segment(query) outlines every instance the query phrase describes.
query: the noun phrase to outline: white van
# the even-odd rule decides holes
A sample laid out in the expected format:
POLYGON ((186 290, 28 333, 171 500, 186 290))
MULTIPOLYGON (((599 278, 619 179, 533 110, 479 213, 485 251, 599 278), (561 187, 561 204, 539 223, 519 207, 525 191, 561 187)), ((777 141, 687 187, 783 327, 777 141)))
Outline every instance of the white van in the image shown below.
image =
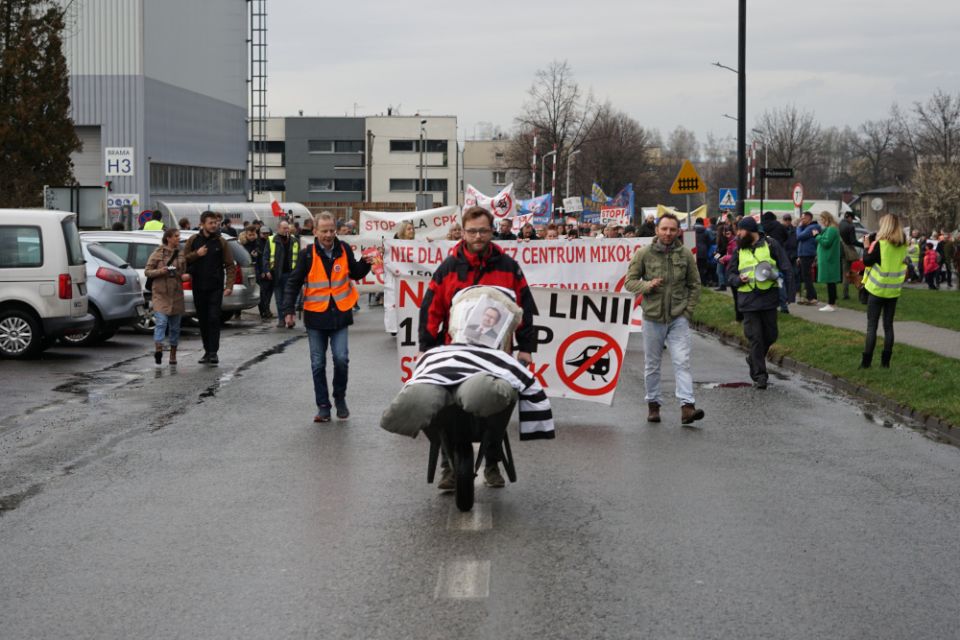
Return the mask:
POLYGON ((0 209, 0 358, 25 358, 34 356, 64 335, 91 329, 95 319, 88 311, 85 264, 77 227, 77 214, 69 212, 21 209, 0 209))

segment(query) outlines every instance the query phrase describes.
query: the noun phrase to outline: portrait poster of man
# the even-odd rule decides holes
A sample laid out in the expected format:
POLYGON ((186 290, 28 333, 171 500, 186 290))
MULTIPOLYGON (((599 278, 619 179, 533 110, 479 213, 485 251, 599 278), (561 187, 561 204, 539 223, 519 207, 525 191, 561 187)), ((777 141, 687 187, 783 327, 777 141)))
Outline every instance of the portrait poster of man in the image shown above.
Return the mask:
POLYGON ((465 316, 466 320, 461 331, 456 337, 455 341, 458 342, 495 348, 499 348, 503 343, 506 332, 509 327, 510 313, 503 305, 487 296, 480 296, 468 310, 465 316))

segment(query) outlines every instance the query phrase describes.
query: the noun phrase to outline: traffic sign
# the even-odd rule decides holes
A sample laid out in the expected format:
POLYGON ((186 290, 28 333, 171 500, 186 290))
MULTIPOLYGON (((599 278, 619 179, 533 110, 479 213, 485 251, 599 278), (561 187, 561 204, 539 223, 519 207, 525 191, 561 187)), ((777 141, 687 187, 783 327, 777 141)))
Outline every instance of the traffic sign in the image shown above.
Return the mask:
POLYGON ((609 334, 594 330, 583 330, 570 335, 562 342, 556 353, 556 370, 562 382, 575 392, 588 396, 599 396, 609 393, 616 387, 623 361, 623 353, 617 341, 609 334))
POLYGON ((797 207, 802 207, 804 200, 804 192, 802 184, 798 182, 793 186, 792 190, 793 204, 797 207))
POLYGON ((684 160, 683 164, 677 176, 670 189, 670 193, 675 195, 680 194, 705 193, 707 189, 704 183, 689 160, 684 160))
POLYGON ((794 168, 761 168, 761 177, 768 178, 794 178, 794 168))
POLYGON ((719 209, 726 210, 735 209, 737 200, 737 189, 729 188, 722 188, 719 192, 719 209))

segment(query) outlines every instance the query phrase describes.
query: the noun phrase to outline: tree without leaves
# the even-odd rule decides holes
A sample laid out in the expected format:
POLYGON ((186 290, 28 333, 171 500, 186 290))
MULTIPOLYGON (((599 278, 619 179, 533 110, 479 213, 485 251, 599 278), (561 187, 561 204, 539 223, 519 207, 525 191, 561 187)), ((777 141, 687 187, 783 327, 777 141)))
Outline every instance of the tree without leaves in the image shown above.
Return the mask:
MULTIPOLYGON (((529 192, 531 184, 529 170, 534 152, 533 137, 537 136, 537 179, 539 183, 540 159, 556 145, 558 183, 564 174, 570 152, 579 148, 595 123, 598 107, 593 97, 589 92, 585 95, 575 80, 570 65, 565 61, 554 61, 546 68, 537 71, 521 115, 516 118, 517 131, 507 149, 506 158, 509 168, 518 172, 518 180, 515 186, 518 192, 529 192)), ((538 185, 538 191, 542 193, 549 192, 549 177, 546 185, 538 185)), ((551 159, 546 166, 549 171, 553 164, 551 159)))
POLYGON ((69 77, 62 49, 62 34, 64 26, 64 8, 50 0, 0 0, 0 155, 0 164, 3 168, 4 178, 0 183, 0 206, 17 207, 36 206, 42 203, 42 189, 44 185, 60 185, 73 183, 70 154, 81 147, 69 115, 69 77))
MULTIPOLYGON (((825 162, 823 155, 823 133, 812 112, 800 112, 793 104, 783 108, 765 112, 760 118, 758 125, 761 130, 765 132, 769 145, 769 162, 772 167, 794 167, 796 177, 802 180, 811 193, 817 189, 816 180, 817 170, 822 170, 825 162)), ((790 186, 783 181, 770 181, 770 197, 788 198, 790 186)))
POLYGON ((655 166, 652 160, 652 152, 655 145, 653 137, 634 119, 624 112, 615 110, 608 101, 599 110, 589 137, 582 143, 580 156, 574 161, 572 172, 574 177, 572 191, 577 194, 590 194, 592 182, 597 182, 611 196, 628 184, 633 183, 636 196, 640 198, 655 188, 655 166))
POLYGON ((912 224, 927 232, 934 230, 954 230, 960 222, 960 164, 942 164, 929 163, 920 165, 915 174, 911 186, 913 201, 910 217, 912 224))
POLYGON ((860 164, 858 175, 860 186, 868 189, 883 186, 888 182, 892 182, 890 170, 894 160, 894 154, 897 144, 897 130, 896 123, 892 117, 877 121, 869 121, 862 123, 851 139, 851 143, 856 154, 855 164, 860 164))

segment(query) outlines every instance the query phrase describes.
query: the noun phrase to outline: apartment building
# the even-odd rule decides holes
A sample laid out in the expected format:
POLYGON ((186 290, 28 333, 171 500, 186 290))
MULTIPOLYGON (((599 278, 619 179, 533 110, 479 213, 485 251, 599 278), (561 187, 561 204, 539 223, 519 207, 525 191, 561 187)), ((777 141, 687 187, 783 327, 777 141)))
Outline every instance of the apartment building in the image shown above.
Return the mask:
POLYGON ((455 117, 390 116, 368 117, 300 117, 268 118, 266 149, 267 178, 264 182, 264 191, 273 193, 277 198, 300 202, 362 202, 415 203, 417 194, 422 190, 433 195, 434 206, 457 204, 460 189, 455 117), (421 128, 424 142, 422 155, 420 151, 421 128))

